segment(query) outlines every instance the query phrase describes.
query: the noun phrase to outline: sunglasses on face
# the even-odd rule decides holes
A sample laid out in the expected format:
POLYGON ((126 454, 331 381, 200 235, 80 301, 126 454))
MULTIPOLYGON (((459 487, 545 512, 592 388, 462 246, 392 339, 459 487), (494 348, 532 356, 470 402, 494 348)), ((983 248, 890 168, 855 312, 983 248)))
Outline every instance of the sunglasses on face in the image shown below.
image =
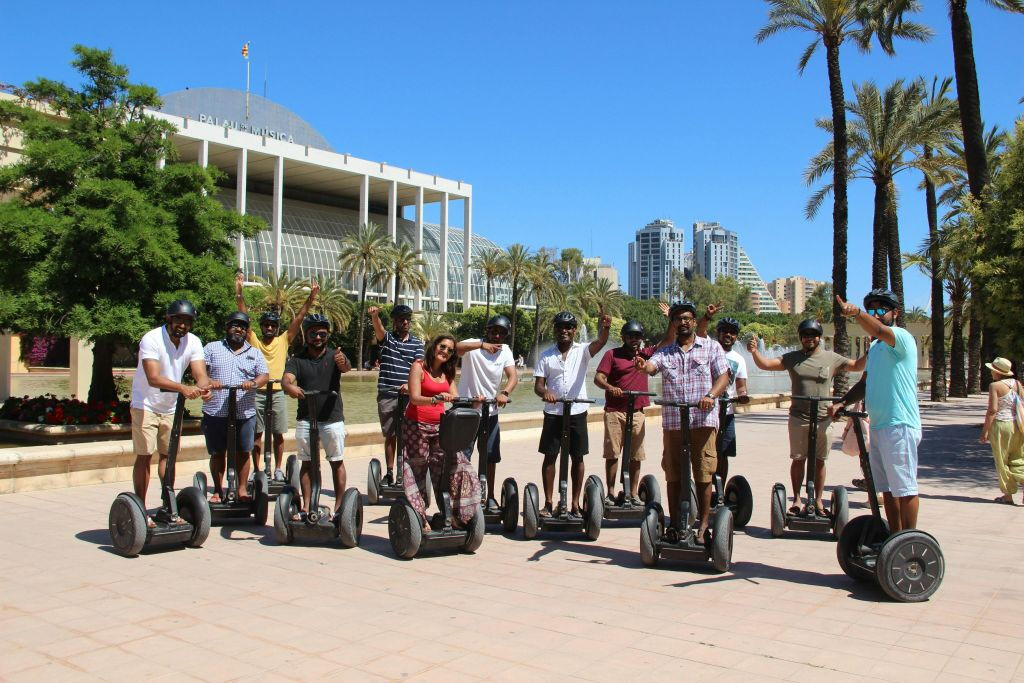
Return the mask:
POLYGON ((236 328, 246 329, 249 327, 243 323, 239 322, 232 322, 227 325, 227 329, 236 328))
POLYGON ((881 308, 867 308, 866 313, 873 316, 883 316, 893 309, 881 308))
POLYGON ((312 338, 325 338, 329 336, 329 332, 325 330, 319 330, 308 333, 308 336, 312 338))
POLYGON ((810 339, 817 338, 819 335, 815 333, 805 333, 799 335, 801 339, 810 339))
POLYGON ((440 352, 450 353, 454 351, 454 347, 446 345, 439 345, 436 350, 440 352))

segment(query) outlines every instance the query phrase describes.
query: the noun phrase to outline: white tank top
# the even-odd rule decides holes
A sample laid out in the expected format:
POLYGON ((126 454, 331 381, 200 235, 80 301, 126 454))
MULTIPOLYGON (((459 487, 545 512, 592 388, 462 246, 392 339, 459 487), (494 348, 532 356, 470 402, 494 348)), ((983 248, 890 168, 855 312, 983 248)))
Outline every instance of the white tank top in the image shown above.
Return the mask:
POLYGON ((1007 378, 1000 381, 1006 385, 1009 389, 1007 393, 998 398, 998 408, 994 419, 998 421, 1011 422, 1014 420, 1013 410, 1014 398, 1016 395, 1019 401, 1021 397, 1017 394, 1018 388, 1016 380, 1007 378))

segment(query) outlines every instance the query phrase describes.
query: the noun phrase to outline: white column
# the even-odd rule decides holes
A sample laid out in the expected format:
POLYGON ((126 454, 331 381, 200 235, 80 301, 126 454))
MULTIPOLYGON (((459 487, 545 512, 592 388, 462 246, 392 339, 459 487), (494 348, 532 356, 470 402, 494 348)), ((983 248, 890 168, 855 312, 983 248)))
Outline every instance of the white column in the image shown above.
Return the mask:
POLYGON ((472 198, 467 196, 464 200, 464 248, 463 299, 464 311, 469 309, 471 305, 471 286, 472 264, 472 198))
POLYGON ((369 175, 363 175, 361 179, 359 205, 359 222, 361 227, 369 223, 368 211, 369 197, 369 175))
POLYGON ((275 274, 280 275, 282 268, 282 236, 283 190, 284 158, 279 156, 275 158, 274 174, 272 216, 272 240, 274 252, 272 264, 275 274))
MULTIPOLYGON (((393 244, 397 244, 397 203, 398 199, 397 195, 398 189, 397 181, 391 181, 388 190, 388 224, 387 226, 389 238, 393 244)), ((388 292, 394 292, 395 278, 391 277, 389 281, 388 288, 388 292)), ((399 302, 399 293, 396 292, 394 302, 397 306, 399 302)))
POLYGON ((70 394, 75 396, 80 400, 85 401, 90 387, 93 367, 93 355, 92 346, 93 345, 73 336, 70 340, 70 369, 69 388, 70 394))
POLYGON ((445 191, 442 195, 440 210, 440 261, 439 284, 439 313, 447 313, 448 293, 447 287, 448 281, 448 233, 449 229, 448 220, 448 195, 445 191))
MULTIPOLYGON (((415 211, 415 227, 414 244, 415 248, 422 256, 423 244, 423 215, 424 191, 422 187, 418 187, 416 192, 415 211)), ((422 309, 422 293, 417 291, 414 296, 414 310, 418 311, 422 309)))
POLYGON ((200 143, 197 163, 203 168, 208 167, 209 148, 209 144, 207 140, 201 140, 200 143))
POLYGON ((11 334, 4 334, 0 336, 0 401, 3 401, 10 397, 12 392, 12 371, 13 349, 16 336, 11 334))
MULTIPOLYGON (((238 153, 236 180, 236 210, 241 215, 246 215, 247 209, 247 149, 241 148, 238 153)), ((238 267, 244 270, 244 237, 240 234, 237 241, 238 261, 238 267)))

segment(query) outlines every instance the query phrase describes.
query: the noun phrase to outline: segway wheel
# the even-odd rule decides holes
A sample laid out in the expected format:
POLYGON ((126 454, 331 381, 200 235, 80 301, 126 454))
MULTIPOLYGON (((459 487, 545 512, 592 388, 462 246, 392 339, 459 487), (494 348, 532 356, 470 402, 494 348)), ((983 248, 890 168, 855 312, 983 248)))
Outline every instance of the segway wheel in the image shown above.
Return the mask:
POLYGON ((772 489, 771 498, 771 523, 770 532, 772 537, 776 538, 780 537, 784 534, 786 525, 786 506, 787 498, 785 486, 780 483, 776 483, 772 489))
POLYGON ((478 503, 473 516, 466 526, 467 536, 461 550, 466 553, 473 553, 479 548, 483 541, 485 535, 486 523, 482 507, 478 503))
POLYGON ((192 533, 186 545, 195 548, 201 547, 208 537, 210 531, 212 516, 207 499, 196 487, 187 487, 178 492, 176 498, 180 516, 193 527, 192 533))
POLYGON ((502 522, 504 533, 514 533, 518 525, 519 510, 518 489, 516 482, 513 478, 509 477, 504 480, 501 490, 502 522))
POLYGON ((660 503, 649 503, 646 508, 644 517, 640 527, 640 546, 641 558, 644 565, 650 567, 657 565, 660 558, 660 552, 658 546, 661 536, 660 520, 661 518, 660 503))
POLYGON ((870 581, 875 579, 874 573, 851 562, 851 559, 860 557, 862 548, 876 548, 890 535, 885 520, 877 520, 871 515, 862 515, 855 518, 845 525, 840 535, 836 546, 838 563, 846 575, 858 581, 870 581))
POLYGON ((379 459, 373 458, 369 463, 367 481, 367 500, 369 504, 374 505, 378 504, 380 497, 381 475, 381 467, 379 459))
POLYGON ((255 476, 253 482, 253 499, 254 523, 261 526, 265 526, 268 518, 269 498, 269 481, 264 471, 258 471, 255 476))
POLYGON ((712 516, 711 525, 711 557, 714 568, 719 572, 727 572, 730 566, 733 548, 734 526, 734 517, 731 509, 727 507, 719 507, 712 516))
POLYGON ((601 499, 603 500, 605 496, 605 488, 604 483, 598 475, 590 474, 587 479, 584 486, 584 492, 591 484, 591 482, 597 486, 600 493, 601 499))
POLYGON ((530 482, 525 488, 523 498, 523 535, 524 539, 529 540, 535 538, 538 532, 539 524, 539 493, 536 485, 530 482))
POLYGON ((293 514, 296 510, 293 500, 293 495, 294 491, 290 486, 286 486, 280 491, 276 500, 274 515, 274 521, 275 539, 280 544, 291 544, 293 541, 293 533, 289 523, 293 514))
POLYGON ((883 591, 891 598, 900 602, 921 602, 928 599, 940 586, 944 576, 944 557, 936 539, 931 535, 916 529, 909 529, 895 533, 883 542, 877 559, 876 570, 876 578, 883 591))
POLYGON ((833 535, 836 539, 840 538, 842 532, 848 521, 849 511, 848 493, 844 487, 840 485, 834 489, 831 496, 830 507, 832 518, 833 535))
POLYGON ((343 547, 350 548, 358 546, 361 539, 363 520, 363 503, 360 493, 354 486, 345 491, 341 501, 337 521, 340 541, 343 547))
POLYGON ((748 481, 742 475, 737 475, 730 478, 725 488, 725 503, 733 510, 734 518, 734 524, 736 528, 744 528, 752 517, 753 501, 753 493, 748 481))
POLYGON ((589 540, 596 540, 600 537, 602 519, 604 514, 603 489, 599 482, 588 480, 584 493, 583 505, 584 527, 584 533, 589 540))
POLYGON ((659 483, 656 477, 652 474, 646 474, 641 479, 638 488, 638 497, 646 504, 655 503, 662 504, 662 497, 659 483))
POLYGON ((109 512, 108 523, 111 541, 112 545, 118 553, 126 557, 133 557, 138 555, 145 543, 147 530, 146 513, 143 503, 134 493, 121 493, 114 499, 109 512))
POLYGON ((208 484, 205 472, 196 472, 193 478, 193 486, 198 489, 203 496, 206 497, 208 493, 208 484))
POLYGON ((390 510, 388 522, 388 529, 390 541, 394 551, 399 558, 408 560, 413 558, 417 553, 421 544, 423 531, 421 519, 414 509, 405 500, 393 504, 390 510))

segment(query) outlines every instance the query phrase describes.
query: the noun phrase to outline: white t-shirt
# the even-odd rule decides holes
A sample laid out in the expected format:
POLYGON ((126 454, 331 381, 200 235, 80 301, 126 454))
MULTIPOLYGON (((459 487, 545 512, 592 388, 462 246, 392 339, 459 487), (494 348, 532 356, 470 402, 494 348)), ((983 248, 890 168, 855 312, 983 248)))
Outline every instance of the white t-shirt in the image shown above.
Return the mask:
MULTIPOLYGON (((747 379, 748 375, 745 359, 733 348, 724 355, 730 370, 730 381, 727 388, 727 395, 731 398, 737 396, 736 383, 737 379, 747 379)), ((735 412, 735 405, 730 403, 727 407, 727 414, 731 414, 735 412)))
POLYGON ((169 414, 174 412, 178 394, 173 392, 164 392, 157 388, 149 385, 143 366, 143 360, 157 360, 160 364, 160 376, 176 382, 180 382, 187 367, 194 359, 205 363, 203 347, 199 338, 190 333, 175 347, 167 331, 166 326, 162 325, 145 334, 139 344, 138 363, 132 384, 131 407, 146 410, 160 414, 169 414))
MULTIPOLYGON (((459 397, 473 397, 481 395, 492 400, 497 394, 505 368, 516 366, 509 346, 503 344, 497 353, 490 353, 481 348, 467 352, 462 357, 462 367, 458 387, 459 397)), ((479 339, 468 339, 467 342, 479 342, 479 339)))
MULTIPOLYGON (((546 388, 559 397, 588 398, 586 384, 587 366, 591 356, 588 343, 574 342, 568 351, 564 360, 556 345, 542 353, 535 368, 534 377, 544 377, 546 381, 546 388)), ((544 413, 562 415, 562 403, 549 404, 544 403, 544 413)), ((588 407, 587 403, 576 403, 571 405, 570 415, 574 415, 586 412, 588 407)))

